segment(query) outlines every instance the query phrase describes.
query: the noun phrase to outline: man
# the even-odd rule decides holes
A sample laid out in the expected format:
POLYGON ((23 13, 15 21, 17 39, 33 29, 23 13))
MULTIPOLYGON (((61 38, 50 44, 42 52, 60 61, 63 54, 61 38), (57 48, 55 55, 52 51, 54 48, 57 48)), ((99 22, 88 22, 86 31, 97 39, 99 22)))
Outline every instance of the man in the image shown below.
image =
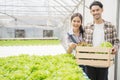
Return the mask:
MULTIPOLYGON (((106 21, 102 19, 103 5, 102 3, 98 1, 94 1, 90 6, 89 9, 90 7, 90 13, 92 14, 93 18, 93 22, 88 24, 85 28, 85 41, 88 43, 92 44, 94 46, 99 46, 101 43, 106 41, 112 43, 113 45, 113 46, 112 50, 111 50, 113 54, 117 53, 118 49, 118 45, 119 41, 117 37, 117 33, 114 25, 113 25, 109 22, 106 21)), ((96 67, 87 66, 87 73, 88 77, 92 80, 108 80, 108 68, 104 68, 96 67)))

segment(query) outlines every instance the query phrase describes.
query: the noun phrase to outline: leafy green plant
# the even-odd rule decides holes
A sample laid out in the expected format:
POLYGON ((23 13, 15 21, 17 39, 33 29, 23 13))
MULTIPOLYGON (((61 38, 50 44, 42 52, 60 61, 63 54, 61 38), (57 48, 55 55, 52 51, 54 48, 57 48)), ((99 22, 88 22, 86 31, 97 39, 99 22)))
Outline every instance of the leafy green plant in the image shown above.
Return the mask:
POLYGON ((108 47, 112 48, 112 44, 109 42, 104 42, 102 43, 101 43, 100 47, 108 47))
POLYGON ((60 44, 60 40, 0 40, 0 46, 18 46, 21 45, 19 46, 26 45, 56 45, 60 44))
POLYGON ((47 56, 34 56, 36 55, 31 56, 27 55, 23 54, 25 55, 13 56, 8 57, 0 58, 0 80, 89 80, 83 73, 82 69, 78 67, 78 65, 76 63, 75 58, 74 60, 73 55, 67 54, 63 54, 52 56, 51 55, 47 56))
MULTIPOLYGON (((107 48, 112 48, 112 44, 109 42, 104 42, 100 44, 100 47, 107 48)), ((97 52, 97 54, 108 54, 105 52, 97 52)))

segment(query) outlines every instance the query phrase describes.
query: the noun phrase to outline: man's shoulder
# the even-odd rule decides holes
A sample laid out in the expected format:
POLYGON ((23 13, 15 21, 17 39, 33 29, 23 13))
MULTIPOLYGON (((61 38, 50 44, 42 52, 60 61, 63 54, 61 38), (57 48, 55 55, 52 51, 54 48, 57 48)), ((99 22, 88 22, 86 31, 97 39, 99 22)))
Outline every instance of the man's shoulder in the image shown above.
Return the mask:
POLYGON ((113 24, 112 23, 108 21, 104 21, 104 24, 107 26, 113 26, 113 24))
POLYGON ((116 28, 114 24, 110 23, 112 22, 105 21, 104 24, 105 27, 108 28, 116 28))

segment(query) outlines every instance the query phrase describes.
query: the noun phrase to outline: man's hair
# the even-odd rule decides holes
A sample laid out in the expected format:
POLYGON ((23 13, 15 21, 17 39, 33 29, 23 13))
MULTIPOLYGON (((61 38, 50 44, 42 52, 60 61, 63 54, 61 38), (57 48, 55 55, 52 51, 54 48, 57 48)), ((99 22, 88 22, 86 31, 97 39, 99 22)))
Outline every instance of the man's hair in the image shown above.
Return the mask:
POLYGON ((93 1, 89 7, 90 10, 92 7, 93 6, 100 6, 98 7, 103 8, 103 4, 102 3, 98 1, 94 1, 94 3, 93 1))

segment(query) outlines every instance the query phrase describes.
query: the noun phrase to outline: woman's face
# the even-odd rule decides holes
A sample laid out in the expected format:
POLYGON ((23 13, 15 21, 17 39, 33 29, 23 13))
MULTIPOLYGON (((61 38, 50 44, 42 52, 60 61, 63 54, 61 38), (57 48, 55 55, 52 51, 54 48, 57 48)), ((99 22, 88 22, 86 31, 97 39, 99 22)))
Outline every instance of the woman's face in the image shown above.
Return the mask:
POLYGON ((80 26, 82 23, 81 24, 81 19, 77 16, 73 18, 71 22, 72 25, 74 30, 78 30, 80 26))

